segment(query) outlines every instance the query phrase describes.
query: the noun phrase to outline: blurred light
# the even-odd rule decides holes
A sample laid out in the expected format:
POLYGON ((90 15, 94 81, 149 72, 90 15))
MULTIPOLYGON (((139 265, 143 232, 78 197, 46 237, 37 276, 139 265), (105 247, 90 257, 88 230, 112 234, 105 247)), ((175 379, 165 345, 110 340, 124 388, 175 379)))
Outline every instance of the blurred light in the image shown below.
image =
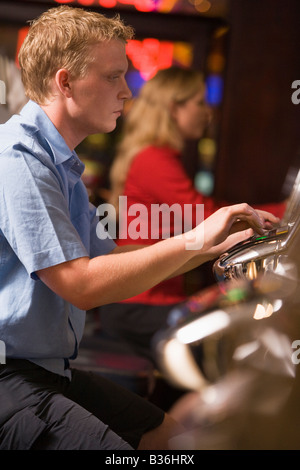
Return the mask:
POLYGON ((200 163, 202 163, 205 167, 210 168, 213 164, 215 159, 216 151, 216 141, 210 138, 201 138, 198 144, 198 151, 200 163))
POLYGON ((151 78, 156 74, 159 69, 167 68, 171 66, 173 61, 173 57, 174 43, 170 41, 160 41, 155 38, 147 38, 143 40, 130 40, 126 47, 127 54, 135 69, 139 70, 141 76, 145 81, 151 78))
POLYGON ((124 4, 129 5, 133 5, 139 11, 144 11, 144 12, 156 10, 154 9, 156 8, 154 2, 151 0, 118 0, 118 2, 124 4))
POLYGON ((99 0, 99 4, 104 7, 107 8, 112 8, 116 6, 117 4, 117 0, 99 0))
POLYGON ((218 310, 214 312, 199 318, 191 323, 182 327, 177 331, 176 336, 181 343, 187 344, 204 339, 206 337, 220 331, 224 328, 229 325, 229 317, 223 310, 218 310))
POLYGON ((258 303, 255 310, 253 317, 254 319, 258 320, 269 317, 272 315, 273 311, 273 305, 270 303, 269 303, 265 306, 261 304, 258 303))
POLYGON ((243 360, 251 355, 257 351, 258 351, 259 347, 259 340, 255 340, 241 345, 236 348, 234 352, 233 357, 236 361, 240 361, 243 360))
POLYGON ((79 3, 83 6, 91 6, 94 2, 94 0, 78 0, 79 3))
POLYGON ((201 396, 202 400, 206 403, 209 404, 215 404, 216 400, 217 402, 218 396, 217 389, 211 386, 209 386, 204 390, 202 395, 201 396))
POLYGON ((201 13, 204 13, 208 11, 211 7, 211 3, 207 0, 203 0, 200 4, 196 4, 194 5, 196 10, 201 13))
POLYGON ((175 5, 177 4, 178 0, 158 0, 157 2, 156 0, 157 8, 155 8, 159 11, 166 12, 166 13, 172 11, 175 5))
POLYGON ((257 278, 257 269, 255 261, 250 261, 250 262, 247 267, 247 275, 251 281, 257 278))
MULTIPOLYGON (((78 4, 84 7, 101 5, 106 8, 112 8, 119 4, 133 6, 137 11, 147 12, 156 11, 166 13, 173 11, 190 11, 194 12, 192 7, 188 8, 189 7, 188 3, 181 2, 178 0, 53 0, 59 4, 78 4)), ((208 12, 212 6, 211 2, 207 0, 190 0, 190 3, 198 13, 204 13, 208 12)))
POLYGON ((226 293, 227 298, 232 302, 236 303, 245 300, 247 296, 247 291, 246 293, 245 289, 237 287, 238 288, 230 288, 226 293))
POLYGON ((103 133, 97 133, 99 134, 94 134, 90 135, 86 138, 86 142, 87 142, 89 146, 95 147, 99 149, 102 148, 102 149, 107 147, 109 142, 108 135, 103 133))
POLYGON ((276 312, 281 309, 282 305, 283 305, 283 301, 280 299, 275 299, 277 300, 273 301, 273 311, 276 312))
POLYGON ((141 87, 145 82, 139 71, 132 70, 127 73, 126 78, 127 83, 132 93, 133 97, 136 97, 141 87))
POLYGON ((194 180, 194 184, 196 189, 203 194, 208 195, 212 193, 214 186, 214 177, 212 173, 208 171, 199 171, 195 176, 194 180))
POLYGON ((208 56, 207 63, 208 70, 213 73, 221 73, 223 70, 225 66, 225 58, 222 54, 217 52, 213 52, 208 56))
POLYGON ((198 148, 199 153, 209 155, 215 155, 216 151, 216 141, 210 138, 203 138, 199 141, 198 148))
POLYGON ((199 370, 193 358, 189 349, 183 344, 179 343, 176 339, 172 339, 165 345, 163 350, 164 360, 168 373, 173 381, 175 381, 177 384, 186 388, 197 390, 203 387, 206 382, 201 373, 200 376, 199 370))
POLYGON ((193 58, 193 49, 192 45, 184 42, 175 42, 174 45, 173 57, 173 61, 181 66, 185 67, 189 67, 192 66, 193 58))
POLYGON ((218 105, 221 103, 223 94, 223 81, 222 77, 218 75, 212 74, 213 75, 209 75, 206 79, 206 100, 208 104, 213 105, 218 105))
POLYGON ((217 28, 214 32, 213 36, 216 38, 219 38, 223 36, 229 32, 229 27, 227 26, 224 26, 217 28))

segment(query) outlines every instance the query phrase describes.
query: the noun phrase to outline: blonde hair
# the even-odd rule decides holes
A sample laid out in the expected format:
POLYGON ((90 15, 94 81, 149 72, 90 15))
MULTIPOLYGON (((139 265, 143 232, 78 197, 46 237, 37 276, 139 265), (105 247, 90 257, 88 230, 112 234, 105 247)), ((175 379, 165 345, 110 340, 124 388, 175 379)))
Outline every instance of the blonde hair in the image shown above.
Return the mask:
POLYGON ((29 98, 43 105, 50 95, 50 81, 60 68, 67 68, 73 78, 84 78, 89 65, 93 60, 90 53, 90 46, 113 39, 119 39, 126 42, 133 37, 133 29, 123 23, 118 14, 113 18, 108 18, 99 13, 86 11, 80 8, 62 6, 48 10, 32 22, 29 31, 19 52, 19 60, 22 78, 26 94, 29 98))
POLYGON ((144 84, 138 97, 134 99, 124 123, 122 135, 110 173, 111 193, 109 202, 118 208, 118 197, 122 194, 127 176, 132 162, 138 152, 149 145, 160 146, 168 146, 177 150, 182 150, 184 143, 176 123, 172 116, 172 107, 177 104, 183 104, 204 88, 204 82, 202 74, 195 70, 176 67, 171 67, 159 71, 154 77, 144 84))

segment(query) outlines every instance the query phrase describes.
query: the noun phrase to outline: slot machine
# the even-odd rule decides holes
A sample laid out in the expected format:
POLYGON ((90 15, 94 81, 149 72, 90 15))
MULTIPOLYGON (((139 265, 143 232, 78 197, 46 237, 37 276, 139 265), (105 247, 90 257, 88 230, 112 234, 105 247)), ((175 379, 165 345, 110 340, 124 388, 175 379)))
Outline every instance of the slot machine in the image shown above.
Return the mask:
POLYGON ((300 217, 300 170, 295 180, 293 188, 286 209, 285 213, 279 227, 270 231, 262 236, 254 235, 249 239, 235 246, 216 261, 213 268, 216 278, 220 282, 235 279, 244 279, 253 280, 260 274, 264 273, 285 271, 285 275, 288 275, 288 271, 291 267, 290 258, 287 254, 294 241, 299 229, 300 217), (285 266, 287 260, 289 266, 285 266))
MULTIPOLYGON (((170 327, 167 331, 159 332, 153 341, 161 369, 169 380, 174 385, 194 394, 194 398, 184 404, 184 421, 188 429, 183 445, 196 449, 281 449, 300 448, 297 429, 300 422, 300 412, 297 403, 300 390, 300 377, 297 367, 300 348, 300 291, 299 287, 300 257, 300 170, 294 183, 284 216, 279 227, 261 236, 255 236, 235 246, 216 261, 213 268, 217 279, 217 284, 191 297, 181 306, 170 312, 170 327)), ((180 448, 182 441, 174 442, 174 448, 180 448)))

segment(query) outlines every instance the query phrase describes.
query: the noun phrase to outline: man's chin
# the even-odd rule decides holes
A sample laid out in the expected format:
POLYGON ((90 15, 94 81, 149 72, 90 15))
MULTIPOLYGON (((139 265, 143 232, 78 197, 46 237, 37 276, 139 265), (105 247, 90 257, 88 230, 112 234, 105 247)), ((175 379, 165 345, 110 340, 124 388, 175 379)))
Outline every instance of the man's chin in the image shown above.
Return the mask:
POLYGON ((109 126, 106 127, 106 130, 101 131, 104 133, 109 133, 115 130, 116 128, 116 121, 113 125, 109 126))

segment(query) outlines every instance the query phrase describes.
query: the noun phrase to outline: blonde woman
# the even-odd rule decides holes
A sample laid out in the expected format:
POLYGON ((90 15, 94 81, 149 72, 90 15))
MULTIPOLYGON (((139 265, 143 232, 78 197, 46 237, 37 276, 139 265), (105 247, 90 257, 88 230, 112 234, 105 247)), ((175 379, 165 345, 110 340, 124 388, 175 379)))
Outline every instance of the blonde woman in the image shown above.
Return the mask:
MULTIPOLYGON (((138 97, 133 103, 124 123, 123 136, 118 148, 116 157, 111 170, 111 201, 118 211, 118 197, 124 193, 126 183, 133 173, 132 164, 141 161, 144 169, 148 169, 145 152, 149 153, 152 160, 151 168, 158 169, 157 162, 162 163, 169 154, 176 163, 179 159, 187 139, 199 139, 203 134, 211 115, 210 110, 205 101, 205 85, 201 73, 195 70, 173 67, 160 71, 143 86, 138 97)), ((149 186, 155 184, 155 180, 149 182, 149 186)), ((164 181, 165 183, 169 175, 165 175, 164 181)))
MULTIPOLYGON (((123 133, 111 171, 111 202, 119 212, 119 196, 126 196, 126 205, 122 204, 123 209, 118 216, 126 221, 120 228, 118 244, 123 246, 129 244, 150 245, 165 237, 182 231, 183 226, 175 227, 172 222, 164 226, 162 217, 158 226, 154 226, 153 220, 158 220, 157 215, 153 213, 153 206, 166 204, 166 211, 175 205, 180 206, 185 222, 193 226, 200 211, 199 205, 204 205, 204 219, 220 208, 220 204, 196 191, 182 164, 182 152, 187 141, 201 139, 211 117, 211 112, 205 100, 205 85, 202 74, 195 70, 176 67, 171 67, 160 71, 142 87, 139 95, 133 102, 124 122, 123 133), (130 227, 137 226, 137 215, 134 208, 146 207, 146 221, 139 213, 140 237, 131 236, 130 227)), ((109 335, 126 341, 139 353, 155 360, 151 347, 151 339, 157 330, 166 326, 169 313, 174 306, 186 299, 183 276, 178 276, 167 280, 136 296, 119 303, 108 305, 100 309, 102 329, 109 335)), ((284 206, 272 206, 272 211, 281 217, 284 206)))

